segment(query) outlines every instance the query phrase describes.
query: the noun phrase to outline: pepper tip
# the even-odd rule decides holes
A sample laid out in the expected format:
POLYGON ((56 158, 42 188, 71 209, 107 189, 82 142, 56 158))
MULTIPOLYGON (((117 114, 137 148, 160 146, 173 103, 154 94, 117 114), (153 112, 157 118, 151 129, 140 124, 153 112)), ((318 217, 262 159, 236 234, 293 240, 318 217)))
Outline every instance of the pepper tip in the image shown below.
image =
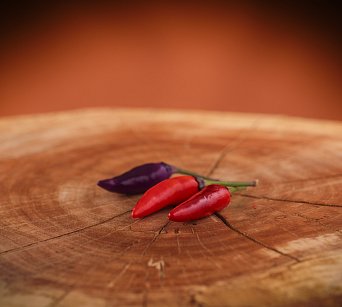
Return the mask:
POLYGON ((102 188, 106 188, 105 187, 104 181, 106 180, 99 180, 97 183, 98 186, 102 188))
POLYGON ((172 209, 168 214, 168 219, 171 221, 178 221, 174 213, 173 211, 172 213, 172 209))
POLYGON ((144 217, 142 213, 138 211, 136 207, 135 206, 132 210, 131 216, 133 216, 131 217, 135 219, 139 218, 143 218, 144 217))

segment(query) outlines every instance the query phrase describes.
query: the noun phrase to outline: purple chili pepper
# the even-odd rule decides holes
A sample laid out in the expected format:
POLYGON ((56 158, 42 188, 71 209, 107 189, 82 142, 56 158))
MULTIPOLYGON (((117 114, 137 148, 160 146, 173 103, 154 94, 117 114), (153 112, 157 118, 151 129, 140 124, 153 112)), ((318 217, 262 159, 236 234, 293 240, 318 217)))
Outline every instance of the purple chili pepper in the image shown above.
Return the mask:
POLYGON ((212 180, 212 178, 200 175, 191 171, 179 168, 163 162, 157 163, 149 163, 138 166, 118 176, 111 178, 98 181, 97 185, 109 191, 124 194, 141 194, 145 192, 150 188, 160 182, 171 177, 175 173, 200 177, 204 179, 212 180))
POLYGON ((109 191, 124 194, 139 194, 143 193, 153 186, 162 181, 169 178, 173 173, 178 172, 176 168, 170 165, 163 162, 158 163, 149 163, 138 166, 118 176, 112 178, 101 180, 97 183, 97 185, 109 191))

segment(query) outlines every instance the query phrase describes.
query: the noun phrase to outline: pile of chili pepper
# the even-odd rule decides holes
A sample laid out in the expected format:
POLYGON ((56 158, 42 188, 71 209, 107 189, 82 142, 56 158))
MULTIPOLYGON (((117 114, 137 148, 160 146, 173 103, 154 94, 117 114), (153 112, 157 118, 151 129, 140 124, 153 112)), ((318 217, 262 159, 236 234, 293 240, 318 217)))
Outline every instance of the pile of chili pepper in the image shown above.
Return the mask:
POLYGON ((184 222, 199 219, 210 215, 227 207, 230 203, 231 193, 239 189, 251 186, 256 186, 256 181, 246 182, 222 181, 212 179, 187 170, 181 169, 161 161, 160 163, 149 163, 138 166, 118 176, 111 178, 99 181, 97 185, 109 191, 124 194, 139 194, 144 193, 132 211, 132 218, 143 218, 168 206, 175 206, 168 215, 169 220, 180 222, 184 222), (176 173, 183 174, 181 176, 169 178, 176 173))

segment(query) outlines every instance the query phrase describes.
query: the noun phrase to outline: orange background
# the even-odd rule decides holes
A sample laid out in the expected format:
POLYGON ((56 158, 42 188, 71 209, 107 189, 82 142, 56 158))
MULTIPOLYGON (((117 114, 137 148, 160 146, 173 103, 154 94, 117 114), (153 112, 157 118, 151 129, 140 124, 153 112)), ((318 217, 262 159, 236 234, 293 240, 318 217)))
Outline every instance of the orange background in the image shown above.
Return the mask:
POLYGON ((17 17, 18 11, 27 18, 21 21, 21 15, 13 22, 8 18, 5 25, 8 29, 2 39, 1 57, 0 116, 55 111, 86 107, 108 106, 131 107, 188 108, 248 112, 271 113, 342 120, 342 99, 340 48, 335 39, 339 34, 310 19, 304 19, 300 9, 293 7, 272 9, 255 4, 251 5, 231 4, 161 4, 153 3, 123 5, 103 2, 97 5, 92 4, 54 5, 27 10, 23 7, 10 10, 17 17))

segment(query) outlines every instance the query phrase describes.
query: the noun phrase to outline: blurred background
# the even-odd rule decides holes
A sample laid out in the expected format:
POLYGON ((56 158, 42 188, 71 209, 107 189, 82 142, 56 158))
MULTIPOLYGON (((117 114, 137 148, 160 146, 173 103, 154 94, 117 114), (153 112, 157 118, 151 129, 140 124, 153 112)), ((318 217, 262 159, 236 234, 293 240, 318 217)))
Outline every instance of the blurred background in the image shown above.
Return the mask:
POLYGON ((143 2, 127 1, 3 1, 1 5, 0 91, 0 116, 48 112, 88 107, 146 107, 196 109, 283 114, 315 118, 342 120, 341 15, 337 1, 201 1, 147 1, 143 2))

